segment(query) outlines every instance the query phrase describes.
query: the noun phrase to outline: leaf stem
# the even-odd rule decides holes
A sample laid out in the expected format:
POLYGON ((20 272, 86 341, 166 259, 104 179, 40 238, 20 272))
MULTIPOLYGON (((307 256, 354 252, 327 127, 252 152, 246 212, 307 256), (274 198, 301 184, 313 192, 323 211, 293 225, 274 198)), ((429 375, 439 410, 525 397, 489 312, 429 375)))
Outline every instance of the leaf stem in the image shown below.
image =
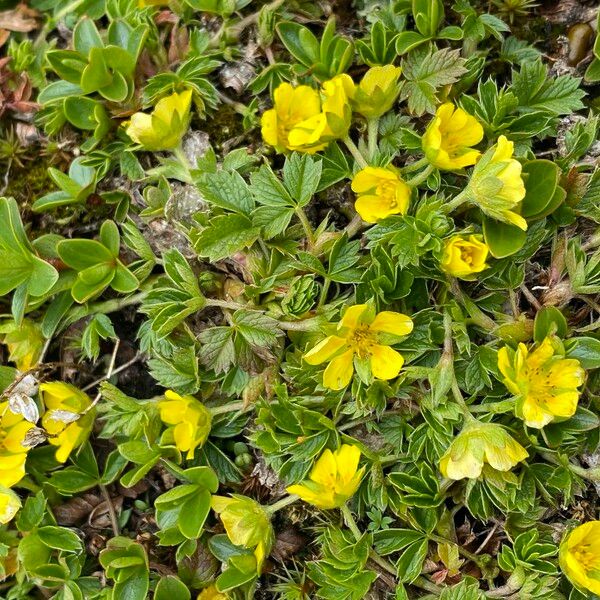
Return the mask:
POLYGON ((428 158, 424 157, 420 159, 401 168, 400 170, 402 173, 406 173, 418 170, 424 167, 429 164, 428 158))
POLYGON ((499 414, 511 411, 514 407, 514 401, 511 399, 495 402, 487 403, 476 405, 470 405, 469 408, 470 412, 475 413, 499 414))
POLYGON ((272 515, 283 508, 292 504, 299 500, 299 496, 297 495, 291 494, 270 505, 264 506, 265 511, 270 515, 272 515))
POLYGON ((425 169, 410 179, 406 180, 406 184, 412 187, 416 187, 425 181, 426 181, 429 176, 435 169, 432 165, 428 165, 425 169))
POLYGON ((470 411, 468 406, 463 397, 457 381, 454 369, 453 358, 454 354, 453 349, 453 343, 452 320, 450 313, 446 311, 444 312, 443 321, 445 334, 444 343, 444 348, 443 352, 449 362, 452 375, 451 380, 451 388, 455 401, 459 406, 467 422, 475 420, 470 411))
POLYGON ((207 407, 212 416, 224 414, 232 412, 238 412, 243 411, 246 407, 246 403, 243 401, 239 401, 213 407, 207 407))
POLYGON ((463 204, 468 201, 468 197, 465 190, 460 193, 452 200, 441 207, 442 213, 449 214, 455 210, 463 204))
POLYGON ((295 209, 295 213, 299 219, 305 232, 308 244, 309 250, 313 251, 316 241, 315 234, 306 214, 302 207, 298 207, 295 209))
POLYGON ((352 140, 348 135, 342 141, 350 152, 358 165, 362 169, 368 166, 368 164, 366 160, 352 140))
POLYGON ((349 238, 351 238, 359 232, 366 225, 362 218, 359 214, 356 214, 348 224, 345 228, 345 231, 349 238))
POLYGON ((376 117, 368 119, 368 127, 367 131, 368 139, 368 147, 369 159, 373 162, 377 149, 379 126, 379 117, 376 117))
MULTIPOLYGON (((357 542, 362 539, 363 535, 358 527, 354 518, 347 504, 344 504, 341 508, 342 516, 343 514, 344 521, 353 534, 357 542)), ((369 552, 369 558, 384 570, 396 577, 397 577, 397 570, 393 565, 378 554, 371 548, 369 552)))
POLYGON ((327 299, 327 295, 331 284, 331 279, 328 277, 324 277, 324 282, 322 286, 317 308, 321 308, 325 303, 327 299))

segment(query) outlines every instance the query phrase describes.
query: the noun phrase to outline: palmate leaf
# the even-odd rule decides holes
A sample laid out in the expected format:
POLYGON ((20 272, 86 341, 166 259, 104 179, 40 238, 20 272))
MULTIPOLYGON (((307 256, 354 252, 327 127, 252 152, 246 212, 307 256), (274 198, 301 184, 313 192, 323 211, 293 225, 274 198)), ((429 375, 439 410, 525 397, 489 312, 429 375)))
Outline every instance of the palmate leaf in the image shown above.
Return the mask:
POLYGON ((567 75, 563 75, 556 78, 549 77, 547 68, 542 63, 540 59, 534 62, 524 62, 519 71, 513 71, 511 89, 517 96, 519 100, 519 107, 522 112, 541 111, 555 115, 569 114, 584 107, 581 99, 585 96, 585 92, 579 87, 581 79, 567 75))
POLYGON ((403 61, 403 75, 406 80, 401 92, 401 99, 408 100, 408 108, 411 113, 420 116, 427 112, 433 114, 438 103, 437 92, 442 86, 454 83, 467 71, 464 65, 466 60, 461 58, 458 50, 445 49, 433 51, 429 49, 418 48, 410 53, 403 61))

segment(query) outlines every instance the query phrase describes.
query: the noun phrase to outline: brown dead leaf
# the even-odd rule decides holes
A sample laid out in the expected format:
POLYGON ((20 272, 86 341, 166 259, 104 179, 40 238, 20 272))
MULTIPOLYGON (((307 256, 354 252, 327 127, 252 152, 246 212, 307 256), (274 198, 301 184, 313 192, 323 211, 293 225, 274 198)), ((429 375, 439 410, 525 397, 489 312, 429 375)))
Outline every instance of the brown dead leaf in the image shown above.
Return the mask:
POLYGON ((13 9, 0 12, 0 29, 25 33, 35 30, 39 27, 38 19, 40 15, 37 11, 21 3, 13 9))
MULTIPOLYGON (((95 529, 101 530, 102 529, 107 529, 111 527, 111 521, 108 501, 105 500, 97 505, 88 516, 88 524, 95 529)), ((118 496, 110 499, 116 513, 119 514, 122 508, 123 502, 123 496, 118 496)))
POLYGON ((306 540, 295 528, 286 528, 278 534, 271 554, 274 559, 280 562, 284 562, 296 554, 299 550, 305 546, 306 540))
POLYGON ((94 494, 88 493, 72 498, 63 504, 54 508, 53 511, 59 525, 66 526, 71 526, 82 523, 101 501, 100 497, 94 494))

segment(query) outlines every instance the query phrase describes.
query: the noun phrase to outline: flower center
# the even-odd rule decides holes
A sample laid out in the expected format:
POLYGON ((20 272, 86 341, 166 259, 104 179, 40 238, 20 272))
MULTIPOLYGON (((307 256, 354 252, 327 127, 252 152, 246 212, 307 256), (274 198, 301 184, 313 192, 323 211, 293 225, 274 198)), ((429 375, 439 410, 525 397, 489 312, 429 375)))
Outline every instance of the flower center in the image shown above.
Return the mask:
POLYGON ((590 544, 581 543, 573 549, 573 555, 577 562, 581 564, 586 571, 596 570, 600 568, 600 555, 593 551, 590 544))
POLYGON ((393 181, 386 181, 378 185, 377 193, 379 196, 386 200, 390 208, 397 208, 396 193, 396 183, 393 181))
POLYGON ((474 259, 473 260, 473 255, 471 250, 464 247, 460 249, 461 260, 468 265, 473 265, 474 259))
POLYGON ((356 329, 348 340, 349 344, 357 355, 361 358, 366 358, 369 354, 370 347, 374 344, 373 335, 369 330, 368 326, 361 326, 356 329))

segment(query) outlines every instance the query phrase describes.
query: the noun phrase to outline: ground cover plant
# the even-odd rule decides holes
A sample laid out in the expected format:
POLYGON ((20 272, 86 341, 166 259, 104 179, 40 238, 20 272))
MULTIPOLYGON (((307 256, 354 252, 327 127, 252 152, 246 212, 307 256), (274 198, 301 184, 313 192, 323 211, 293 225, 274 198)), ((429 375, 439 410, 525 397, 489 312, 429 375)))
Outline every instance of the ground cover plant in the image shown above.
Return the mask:
POLYGON ((254 1, 250 0, 34 0, 0 5, 0 597, 10 600, 49 598, 64 600, 439 599, 581 600, 600 597, 600 141, 600 40, 597 2, 509 0, 254 1))

